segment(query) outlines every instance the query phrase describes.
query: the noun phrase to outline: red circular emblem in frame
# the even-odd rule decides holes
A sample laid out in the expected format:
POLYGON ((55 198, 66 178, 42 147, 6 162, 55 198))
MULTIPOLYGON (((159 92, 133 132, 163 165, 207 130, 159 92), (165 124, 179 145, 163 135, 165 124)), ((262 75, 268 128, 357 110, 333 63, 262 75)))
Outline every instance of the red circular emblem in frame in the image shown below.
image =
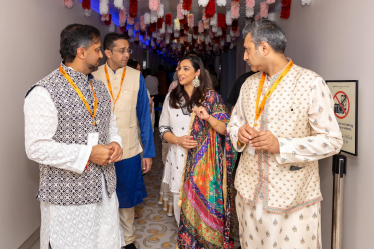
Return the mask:
POLYGON ((350 102, 348 96, 345 92, 341 91, 339 91, 334 95, 333 100, 334 98, 334 104, 336 99, 336 101, 337 101, 341 108, 344 113, 344 115, 343 116, 339 116, 335 111, 334 109, 334 112, 335 116, 340 119, 344 119, 348 114, 350 109, 350 102), (338 98, 338 94, 341 94, 346 96, 347 102, 347 110, 345 110, 345 109, 338 98))

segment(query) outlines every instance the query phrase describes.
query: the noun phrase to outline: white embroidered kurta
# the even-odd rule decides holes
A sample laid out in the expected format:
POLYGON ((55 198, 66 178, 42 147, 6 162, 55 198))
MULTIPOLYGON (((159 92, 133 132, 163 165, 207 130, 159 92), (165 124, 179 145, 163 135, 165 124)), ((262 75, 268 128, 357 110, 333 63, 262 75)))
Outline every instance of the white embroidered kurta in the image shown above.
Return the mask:
MULTIPOLYGON (((294 65, 269 99, 258 121, 258 130, 269 130, 278 138, 280 147, 280 154, 257 152, 253 155, 255 149, 247 145, 238 148, 238 131, 241 126, 248 124, 253 128, 254 111, 259 80, 261 73, 250 77, 243 86, 228 127, 234 147, 239 151, 244 151, 240 161, 235 181, 235 186, 238 191, 236 199, 236 207, 239 221, 241 244, 242 248, 279 248, 316 249, 321 247, 320 208, 321 197, 319 186, 318 166, 308 163, 337 153, 341 146, 341 134, 332 109, 332 96, 322 78, 310 71, 294 65), (291 166, 296 166, 297 171, 292 171, 291 166)), ((271 77, 267 76, 261 96, 260 103, 264 96, 281 72, 271 77)))
MULTIPOLYGON (((164 103, 162 112, 159 123, 159 127, 161 136, 167 131, 171 132, 176 136, 180 137, 188 135, 191 113, 188 112, 186 108, 175 109, 169 106, 169 100, 170 92, 166 97, 164 103)), ((170 187, 170 191, 174 193, 179 193, 181 184, 181 180, 183 173, 184 165, 186 157, 186 149, 178 145, 174 144, 170 144, 170 146, 165 163, 164 174, 163 182, 167 183, 170 187)))
MULTIPOLYGON (((106 186, 103 174, 102 173, 103 189, 103 198, 101 202, 93 204, 77 206, 62 206, 41 202, 41 230, 40 243, 41 249, 47 249, 49 242, 53 249, 60 248, 88 248, 107 249, 120 248, 125 245, 123 240, 122 233, 119 223, 118 204, 116 193, 110 199, 106 190, 106 186)), ((79 173, 83 172, 92 150, 92 146, 73 144, 69 145, 57 142, 52 139, 56 131, 58 124, 57 110, 49 93, 44 87, 35 87, 25 100, 24 108, 25 120, 25 141, 26 153, 30 159, 39 163, 44 164, 79 173)), ((118 129, 116 123, 116 118, 112 113, 109 132, 109 141, 121 144, 121 138, 118 134, 118 129)))

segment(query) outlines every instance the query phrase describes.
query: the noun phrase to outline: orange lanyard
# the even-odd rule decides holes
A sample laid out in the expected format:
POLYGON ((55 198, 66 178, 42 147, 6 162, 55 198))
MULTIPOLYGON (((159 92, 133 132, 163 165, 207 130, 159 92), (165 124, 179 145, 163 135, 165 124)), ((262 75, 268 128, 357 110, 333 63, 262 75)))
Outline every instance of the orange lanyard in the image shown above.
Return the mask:
POLYGON ((285 69, 282 73, 277 79, 269 90, 268 90, 263 99, 261 102, 260 106, 259 107, 259 102, 261 95, 266 76, 266 74, 265 72, 263 73, 261 78, 257 95, 256 106, 256 112, 254 124, 255 128, 257 125, 257 121, 263 110, 266 102, 267 100, 275 90, 279 84, 286 75, 290 70, 292 68, 293 64, 292 60, 290 60, 290 61, 285 69))
POLYGON ((73 81, 70 77, 60 65, 59 69, 61 73, 67 80, 76 92, 84 104, 91 115, 93 121, 93 125, 95 125, 95 118, 97 110, 97 99, 93 86, 91 82, 89 82, 94 96, 94 114, 93 114, 87 101, 80 90, 73 81))
POLYGON ((126 72, 126 68, 124 68, 121 79, 120 88, 117 96, 115 100, 114 98, 111 85, 109 77, 107 67, 105 63, 105 68, 104 66, 107 81, 110 94, 114 102, 114 106, 115 105, 119 97, 121 92, 122 86, 126 72))

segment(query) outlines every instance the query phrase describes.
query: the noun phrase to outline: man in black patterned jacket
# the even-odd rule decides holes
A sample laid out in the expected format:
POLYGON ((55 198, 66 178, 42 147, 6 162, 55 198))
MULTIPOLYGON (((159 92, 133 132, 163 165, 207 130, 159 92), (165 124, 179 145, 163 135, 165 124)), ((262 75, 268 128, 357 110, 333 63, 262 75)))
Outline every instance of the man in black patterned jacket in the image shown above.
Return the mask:
POLYGON ((27 93, 24 106, 25 122, 25 144, 27 156, 32 160, 40 164, 40 183, 37 198, 41 204, 41 249, 54 248, 104 248, 108 249, 119 248, 125 244, 121 242, 118 208, 118 202, 115 190, 116 186, 116 177, 114 163, 122 157, 121 138, 118 134, 115 116, 111 112, 110 97, 103 82, 93 79, 91 72, 97 69, 99 61, 102 57, 99 31, 94 27, 87 25, 74 24, 66 27, 61 33, 60 52, 63 61, 57 69, 34 85, 27 93))

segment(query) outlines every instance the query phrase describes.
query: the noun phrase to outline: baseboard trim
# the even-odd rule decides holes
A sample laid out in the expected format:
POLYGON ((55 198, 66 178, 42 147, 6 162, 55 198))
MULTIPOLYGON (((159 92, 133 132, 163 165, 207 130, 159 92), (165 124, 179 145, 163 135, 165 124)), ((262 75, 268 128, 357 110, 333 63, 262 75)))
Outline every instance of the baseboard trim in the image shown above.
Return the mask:
POLYGON ((29 237, 18 249, 30 249, 33 244, 39 239, 40 235, 40 227, 38 227, 29 237))

